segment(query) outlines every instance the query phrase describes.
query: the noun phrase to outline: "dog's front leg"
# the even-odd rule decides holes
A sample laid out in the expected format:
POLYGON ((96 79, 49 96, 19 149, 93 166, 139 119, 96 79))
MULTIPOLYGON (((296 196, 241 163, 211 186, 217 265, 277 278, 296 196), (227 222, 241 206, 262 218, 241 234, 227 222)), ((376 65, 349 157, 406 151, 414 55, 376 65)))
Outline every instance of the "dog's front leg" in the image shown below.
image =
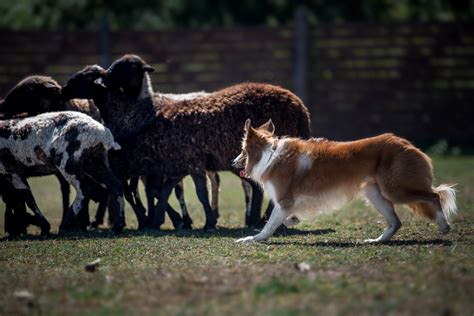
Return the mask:
POLYGON ((250 236, 243 238, 237 240, 236 242, 242 243, 255 242, 259 242, 267 240, 283 222, 288 216, 288 212, 286 210, 282 209, 280 205, 276 204, 274 208, 268 221, 260 233, 254 236, 250 236))

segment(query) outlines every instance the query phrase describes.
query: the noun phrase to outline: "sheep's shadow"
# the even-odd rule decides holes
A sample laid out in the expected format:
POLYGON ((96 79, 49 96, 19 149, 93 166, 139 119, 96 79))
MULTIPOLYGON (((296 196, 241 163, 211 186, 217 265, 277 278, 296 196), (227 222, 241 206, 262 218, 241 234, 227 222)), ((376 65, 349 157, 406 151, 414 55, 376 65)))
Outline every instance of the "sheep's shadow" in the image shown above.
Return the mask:
MULTIPOLYGON (((208 232, 200 229, 186 230, 163 230, 147 229, 141 230, 125 229, 122 234, 117 235, 106 229, 101 229, 89 230, 84 232, 80 231, 75 231, 58 234, 50 234, 49 236, 33 235, 7 236, 0 238, 0 242, 11 241, 38 241, 53 240, 88 239, 102 239, 125 238, 145 236, 152 237, 173 236, 179 238, 204 238, 225 237, 240 238, 258 233, 258 229, 248 228, 227 228, 219 227, 218 229, 208 232)), ((316 235, 322 235, 336 232, 332 229, 303 230, 284 228, 277 231, 274 236, 316 235)))
POLYGON ((342 248, 356 248, 365 247, 388 246, 408 246, 433 245, 450 246, 454 243, 449 240, 434 239, 428 240, 418 240, 410 239, 408 240, 392 240, 387 242, 379 243, 368 243, 359 241, 351 242, 327 241, 309 242, 307 243, 299 241, 272 241, 266 242, 266 244, 275 245, 294 245, 312 247, 342 248))

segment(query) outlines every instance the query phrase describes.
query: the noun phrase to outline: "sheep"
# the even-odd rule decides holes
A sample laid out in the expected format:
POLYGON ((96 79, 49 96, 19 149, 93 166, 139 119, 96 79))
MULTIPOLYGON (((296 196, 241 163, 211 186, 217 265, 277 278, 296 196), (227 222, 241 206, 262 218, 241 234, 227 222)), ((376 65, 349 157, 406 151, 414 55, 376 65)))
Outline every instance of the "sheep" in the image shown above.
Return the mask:
MULTIPOLYGON (((150 214, 155 228, 160 226, 160 218, 166 207, 167 201, 173 187, 185 176, 189 174, 194 178, 198 197, 204 207, 206 215, 205 228, 215 228, 216 220, 209 204, 205 182, 205 172, 229 170, 237 172, 231 165, 231 160, 240 152, 240 141, 243 135, 240 128, 247 118, 262 124, 270 118, 280 127, 278 133, 306 138, 310 136, 310 121, 309 112, 300 99, 289 91, 272 85, 256 83, 245 83, 232 86, 216 92, 189 100, 178 101, 162 96, 155 97, 148 73, 154 70, 136 55, 125 55, 111 65, 104 79, 104 83, 108 90, 105 96, 105 106, 99 107, 105 123, 116 137, 121 140, 124 150, 119 153, 111 153, 111 163, 119 170, 128 175, 145 174, 160 175, 164 178, 156 217, 150 214), (127 160, 121 157, 126 152, 127 160)), ((254 190, 253 195, 261 194, 260 190, 254 190)))
POLYGON ((2 176, 0 176, 0 196, 3 196, 3 200, 5 204, 5 217, 4 228, 5 232, 11 236, 17 236, 22 234, 26 234, 27 227, 31 224, 32 225, 40 226, 35 217, 27 213, 25 205, 18 191, 2 176))
MULTIPOLYGON (((96 104, 100 107, 104 106, 105 88, 95 83, 96 79, 105 77, 105 70, 97 65, 91 65, 78 72, 70 78, 62 90, 63 97, 66 99, 81 98, 88 98, 93 99, 96 104)), ((168 206, 168 212, 176 228, 181 227, 187 229, 192 229, 192 221, 189 215, 184 198, 183 184, 181 181, 175 188, 175 192, 181 208, 183 216, 182 223, 170 206, 168 206)), ((152 211, 155 207, 154 199, 159 197, 160 185, 156 180, 151 177, 141 177, 143 183, 144 183, 148 201, 148 208, 152 211)), ((211 201, 211 207, 218 217, 218 188, 219 178, 216 172, 208 172, 207 176, 210 181, 212 190, 211 201)), ((199 95, 202 96, 207 94, 205 91, 191 94, 167 94, 166 97, 182 100, 191 99, 199 95)), ((133 190, 136 190, 137 184, 135 177, 130 183, 133 190)))
MULTIPOLYGON (((86 100, 64 100, 61 96, 61 86, 51 77, 35 75, 25 78, 15 85, 0 104, 0 115, 4 118, 17 118, 37 115, 40 113, 56 111, 65 111, 69 110, 82 112, 90 116, 100 122, 100 113, 92 101, 86 100)), ((63 218, 69 207, 69 195, 70 193, 69 184, 60 174, 56 174, 62 191, 63 218)), ((88 212, 81 212, 79 219, 79 226, 84 230, 89 224, 88 212)), ((106 204, 107 194, 97 195, 96 201, 99 201, 99 210, 106 204)), ((15 203, 13 198, 15 195, 10 189, 8 193, 12 198, 3 198, 13 204, 19 205, 19 203, 15 203)), ((7 205, 5 209, 10 209, 12 205, 7 205)), ((94 192, 104 191, 98 188, 94 192)), ((5 216, 9 215, 7 212, 5 216)))
POLYGON ((115 142, 110 130, 88 116, 79 112, 65 111, 46 113, 22 119, 0 120, 0 176, 10 183, 19 193, 26 204, 33 212, 41 228, 41 235, 49 234, 50 225, 37 206, 26 179, 28 177, 60 173, 76 191, 76 196, 60 226, 60 231, 65 231, 74 220, 80 209, 84 207, 85 200, 90 194, 87 183, 94 181, 102 185, 113 192, 115 199, 112 204, 114 208, 118 209, 118 215, 112 231, 119 234, 124 227, 123 192, 122 186, 109 167, 107 154, 110 149, 119 150, 121 146, 115 142))

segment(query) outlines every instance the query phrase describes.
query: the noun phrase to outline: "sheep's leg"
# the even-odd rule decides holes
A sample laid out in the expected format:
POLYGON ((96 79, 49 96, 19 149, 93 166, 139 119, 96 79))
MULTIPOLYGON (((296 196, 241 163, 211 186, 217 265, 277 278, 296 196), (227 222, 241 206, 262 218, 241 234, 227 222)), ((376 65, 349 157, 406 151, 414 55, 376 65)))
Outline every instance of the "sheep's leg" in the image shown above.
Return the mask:
POLYGON ((159 229, 162 223, 160 219, 164 216, 165 211, 169 210, 170 206, 168 203, 168 200, 171 194, 174 187, 178 184, 181 179, 167 179, 163 184, 163 185, 159 191, 159 201, 157 206, 154 210, 155 214, 153 216, 152 228, 159 229))
POLYGON ((199 174, 192 174, 192 178, 195 184, 196 192, 197 195, 204 208, 206 216, 206 222, 203 230, 215 230, 217 222, 216 214, 213 211, 209 202, 208 194, 205 175, 199 174))
POLYGON ((109 194, 104 194, 102 198, 99 200, 97 209, 95 217, 92 223, 91 222, 91 227, 96 228, 103 224, 104 222, 105 213, 106 211, 109 194))
MULTIPOLYGON (((155 216, 158 216, 156 213, 155 197, 156 193, 155 190, 157 185, 158 184, 154 182, 159 180, 156 177, 146 176, 144 181, 145 185, 145 190, 147 201, 148 216, 149 226, 152 226, 155 221, 155 216)), ((160 223, 159 226, 163 224, 165 220, 165 216, 164 211, 160 216, 159 214, 160 218, 156 219, 156 223, 160 223)))
POLYGON ((127 194, 130 194, 128 186, 124 187, 122 183, 115 175, 109 167, 106 151, 101 154, 98 154, 94 166, 94 170, 90 173, 94 180, 105 185, 112 195, 108 202, 112 212, 114 212, 118 215, 114 218, 113 233, 120 234, 125 226, 124 203, 124 192, 127 191, 127 194))
POLYGON ((260 221, 261 215, 260 213, 263 200, 263 193, 260 186, 256 183, 252 181, 251 180, 252 192, 252 201, 251 206, 250 223, 251 227, 255 227, 258 223, 260 221))
POLYGON ((130 179, 129 187, 132 195, 134 199, 137 210, 139 212, 145 216, 146 212, 146 210, 141 200, 141 197, 138 188, 139 177, 134 177, 130 179))
POLYGON ((24 202, 22 201, 17 201, 13 198, 9 199, 4 203, 6 204, 5 213, 5 232, 12 236, 17 236, 27 233, 27 228, 32 221, 31 218, 32 216, 27 213, 24 202))
POLYGON ((62 169, 59 170, 63 176, 74 188, 76 192, 75 198, 72 204, 68 210, 61 223, 59 229, 61 233, 75 227, 78 223, 77 222, 77 217, 81 209, 85 208, 88 201, 88 188, 86 184, 86 175, 77 169, 73 173, 69 173, 62 169))
MULTIPOLYGON (((138 207, 135 203, 135 201, 131 192, 128 185, 127 181, 121 181, 121 186, 123 189, 124 196, 131 206, 137 218, 138 224, 138 229, 140 230, 146 227, 147 225, 147 219, 144 208, 143 210, 138 207)), ((110 204, 109 205, 109 218, 112 217, 112 212, 110 204)), ((110 198, 109 201, 110 203, 110 198)))
POLYGON ((40 210, 33 196, 30 188, 25 178, 21 177, 17 174, 12 174, 10 177, 6 177, 8 181, 12 184, 14 188, 18 190, 18 192, 22 199, 33 212, 38 220, 40 224, 41 230, 41 234, 45 235, 49 234, 50 228, 50 224, 43 215, 40 210))
POLYGON ((62 197, 62 206, 63 210, 62 219, 63 220, 69 208, 70 204, 70 186, 69 184, 63 176, 59 174, 56 175, 56 176, 60 184, 60 186, 62 197))
POLYGON ((17 236, 23 234, 21 233, 26 233, 26 229, 27 225, 24 220, 18 213, 15 207, 11 201, 5 201, 5 214, 4 218, 5 222, 4 231, 11 236, 17 236))
POLYGON ((184 196, 184 186, 183 181, 180 181, 175 187, 174 189, 176 198, 178 199, 182 213, 183 217, 183 228, 186 229, 192 229, 192 225, 193 223, 188 212, 188 211, 184 196))
POLYGON ((252 188, 249 182, 249 181, 242 179, 241 182, 244 193, 245 201, 245 226, 248 227, 250 226, 251 203, 251 190, 252 188))
POLYGON ((177 230, 178 230, 182 229, 184 225, 181 217, 177 211, 168 203, 167 204, 166 213, 167 213, 171 220, 174 228, 177 230))
POLYGON ((217 172, 208 171, 206 174, 210 181, 211 187, 211 206, 216 215, 216 219, 220 217, 218 206, 219 192, 220 181, 220 178, 217 172))
POLYGON ((77 222, 78 226, 81 231, 87 231, 87 227, 90 225, 89 208, 89 204, 90 198, 84 198, 83 204, 82 202, 82 207, 79 211, 76 217, 77 222))
POLYGON ((149 206, 149 211, 151 218, 149 218, 149 222, 152 223, 153 228, 158 228, 164 223, 165 219, 165 211, 170 218, 175 229, 179 229, 183 228, 183 221, 180 216, 178 212, 171 207, 168 202, 169 193, 166 202, 166 207, 164 211, 158 211, 158 206, 154 204, 154 199, 158 197, 158 205, 160 204, 163 187, 171 183, 170 181, 174 182, 176 184, 176 180, 172 180, 168 181, 163 184, 163 180, 159 177, 154 175, 152 176, 146 176, 146 190, 149 206))

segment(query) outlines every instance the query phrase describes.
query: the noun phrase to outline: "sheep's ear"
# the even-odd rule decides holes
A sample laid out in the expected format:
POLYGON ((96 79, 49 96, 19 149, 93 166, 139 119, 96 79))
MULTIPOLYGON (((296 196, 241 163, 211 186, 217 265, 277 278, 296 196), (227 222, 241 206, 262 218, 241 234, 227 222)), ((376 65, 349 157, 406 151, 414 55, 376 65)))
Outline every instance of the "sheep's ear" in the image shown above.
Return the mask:
POLYGON ((244 130, 247 134, 249 130, 251 125, 251 120, 249 119, 247 119, 244 126, 244 130))
POLYGON ((147 64, 146 64, 141 68, 145 71, 149 73, 151 73, 155 71, 155 68, 147 64))
POLYGON ((271 119, 268 120, 270 121, 268 121, 259 127, 259 129, 261 129, 265 130, 269 132, 273 135, 275 130, 275 127, 271 119))
POLYGON ((106 88, 104 81, 102 77, 97 78, 95 81, 94 79, 94 83, 103 87, 106 88))

